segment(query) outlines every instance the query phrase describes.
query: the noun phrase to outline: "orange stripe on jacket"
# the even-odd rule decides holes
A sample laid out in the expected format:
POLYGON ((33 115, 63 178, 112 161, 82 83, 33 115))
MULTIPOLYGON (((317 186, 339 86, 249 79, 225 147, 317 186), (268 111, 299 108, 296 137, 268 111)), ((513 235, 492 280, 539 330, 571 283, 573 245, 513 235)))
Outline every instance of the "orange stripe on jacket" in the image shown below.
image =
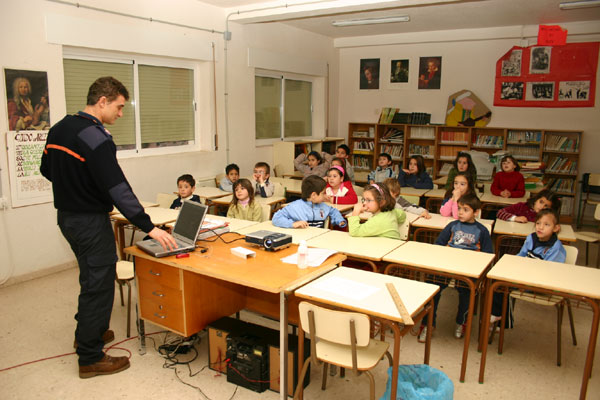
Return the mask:
POLYGON ((81 161, 81 162, 85 162, 85 158, 81 157, 80 155, 69 149, 63 146, 51 144, 47 144, 45 150, 43 151, 47 153, 46 149, 50 148, 58 150, 63 151, 81 161))

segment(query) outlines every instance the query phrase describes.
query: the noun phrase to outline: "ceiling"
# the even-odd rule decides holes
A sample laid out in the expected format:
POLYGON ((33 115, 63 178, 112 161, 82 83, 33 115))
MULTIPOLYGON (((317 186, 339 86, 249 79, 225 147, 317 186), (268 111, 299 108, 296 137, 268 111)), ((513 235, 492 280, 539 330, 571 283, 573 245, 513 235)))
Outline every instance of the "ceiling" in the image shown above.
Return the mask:
POLYGON ((229 14, 233 14, 229 20, 244 24, 280 22, 329 37, 334 38, 431 31, 492 27, 550 24, 584 21, 598 21, 598 32, 600 32, 600 7, 571 10, 559 10, 559 2, 568 0, 380 0, 299 0, 295 1, 221 0, 198 0, 222 8, 229 14), (384 24, 342 27, 335 27, 330 24, 334 21, 364 18, 372 18, 395 15, 410 15, 410 21, 384 24))

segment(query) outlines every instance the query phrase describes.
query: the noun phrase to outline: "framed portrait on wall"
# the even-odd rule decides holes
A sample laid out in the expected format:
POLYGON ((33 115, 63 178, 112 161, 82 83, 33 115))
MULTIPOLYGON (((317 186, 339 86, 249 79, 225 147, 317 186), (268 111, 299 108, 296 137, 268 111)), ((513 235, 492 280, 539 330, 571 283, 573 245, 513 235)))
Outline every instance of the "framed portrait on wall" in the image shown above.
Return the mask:
POLYGON ((554 82, 527 82, 526 93, 526 101, 553 101, 554 97, 555 87, 554 82))
POLYGON ((440 89, 441 85, 442 65, 442 57, 420 57, 419 68, 419 74, 418 89, 440 89))
POLYGON ((552 47, 548 46, 542 46, 538 47, 531 47, 530 68, 530 74, 547 74, 550 72, 551 54, 552 47))
POLYGON ((409 79, 409 59, 397 59, 391 60, 390 71, 390 83, 407 83, 409 79))
POLYGON ((31 130, 44 130, 50 128, 48 85, 47 71, 32 71, 24 70, 4 69, 7 101, 7 114, 10 131, 31 130))
POLYGON ((378 58, 376 59, 361 59, 360 62, 359 83, 360 81, 359 87, 361 90, 370 89, 379 89, 380 65, 380 59, 378 58))

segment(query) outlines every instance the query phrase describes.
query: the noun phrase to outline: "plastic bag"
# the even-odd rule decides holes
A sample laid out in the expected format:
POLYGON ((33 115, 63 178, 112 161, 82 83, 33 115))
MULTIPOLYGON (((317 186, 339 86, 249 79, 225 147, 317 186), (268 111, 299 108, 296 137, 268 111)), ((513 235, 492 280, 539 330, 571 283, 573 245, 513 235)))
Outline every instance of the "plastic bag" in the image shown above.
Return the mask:
MULTIPOLYGON (((453 400, 454 384, 447 375, 439 370, 424 364, 417 365, 399 365, 398 379, 397 400, 453 400)), ((386 391, 380 400, 390 400, 392 373, 392 366, 388 370, 388 379, 386 387, 386 391)))

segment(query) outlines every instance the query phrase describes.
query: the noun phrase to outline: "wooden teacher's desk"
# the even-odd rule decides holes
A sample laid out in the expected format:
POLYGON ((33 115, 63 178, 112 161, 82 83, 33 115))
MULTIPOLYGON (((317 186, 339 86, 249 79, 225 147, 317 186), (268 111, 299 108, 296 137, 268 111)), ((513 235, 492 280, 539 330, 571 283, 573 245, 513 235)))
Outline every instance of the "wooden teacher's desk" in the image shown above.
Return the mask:
MULTIPOLYGON (((523 223, 513 222, 497 219, 494 226, 494 233, 500 235, 510 235, 526 237, 527 236, 535 231, 535 224, 532 222, 523 223)), ((561 229, 558 235, 558 239, 564 242, 573 242, 577 240, 572 226, 567 224, 561 224, 561 229)))
MULTIPOLYGON (((591 375, 593 360, 596 346, 600 316, 600 270, 591 268, 515 256, 505 254, 486 275, 491 283, 486 295, 486 304, 483 316, 482 332, 488 332, 491 312, 493 292, 501 288, 514 288, 531 291, 538 293, 556 295, 571 299, 572 304, 585 303, 590 306, 593 312, 593 316, 579 399, 584 400, 586 396, 588 382, 591 375)), ((479 378, 479 382, 483 384, 485 369, 488 341, 483 339, 479 378)), ((503 342, 504 323, 500 322, 501 327, 499 343, 503 342)))
MULTIPOLYGON (((296 288, 335 268, 346 258, 342 254, 336 254, 328 258, 320 267, 300 269, 295 265, 283 263, 280 259, 298 251, 295 245, 277 252, 269 252, 254 247, 256 257, 242 259, 230 253, 231 248, 245 245, 241 240, 227 245, 220 240, 209 244, 207 253, 192 252, 188 258, 165 257, 155 258, 134 247, 128 247, 125 252, 134 256, 136 283, 138 292, 140 351, 145 354, 145 333, 143 319, 186 337, 198 332, 217 319, 234 314, 242 309, 252 310, 280 320, 280 346, 281 352, 280 369, 282 377, 287 377, 287 360, 283 363, 287 350, 287 331, 288 321, 298 324, 298 310, 293 298, 289 320, 287 299, 296 288)), ((285 399, 287 392, 286 379, 282 379, 281 398, 285 399)), ((236 238, 237 234, 228 233, 223 236, 230 240, 236 238)))
MULTIPOLYGON (((324 304, 356 312, 360 312, 389 322, 394 332, 394 342, 391 393, 397 393, 398 367, 400 360, 400 338, 409 331, 412 325, 408 325, 403 321, 392 297, 386 287, 386 283, 392 283, 399 294, 409 315, 418 322, 429 312, 428 324, 429 328, 425 346, 424 363, 429 364, 430 344, 433 315, 433 298, 439 289, 437 285, 349 268, 341 267, 326 274, 295 291, 296 298, 324 304)), ((300 326, 299 335, 299 354, 303 354, 304 332, 300 326)), ((299 371, 304 360, 299 356, 299 371)))
POLYGON ((460 381, 464 382, 466 370, 475 298, 475 294, 478 289, 482 289, 486 271, 494 259, 494 254, 459 249, 446 246, 441 246, 411 241, 385 256, 382 260, 390 263, 386 268, 386 273, 397 266, 402 268, 439 275, 461 281, 470 291, 470 300, 466 324, 460 381))

